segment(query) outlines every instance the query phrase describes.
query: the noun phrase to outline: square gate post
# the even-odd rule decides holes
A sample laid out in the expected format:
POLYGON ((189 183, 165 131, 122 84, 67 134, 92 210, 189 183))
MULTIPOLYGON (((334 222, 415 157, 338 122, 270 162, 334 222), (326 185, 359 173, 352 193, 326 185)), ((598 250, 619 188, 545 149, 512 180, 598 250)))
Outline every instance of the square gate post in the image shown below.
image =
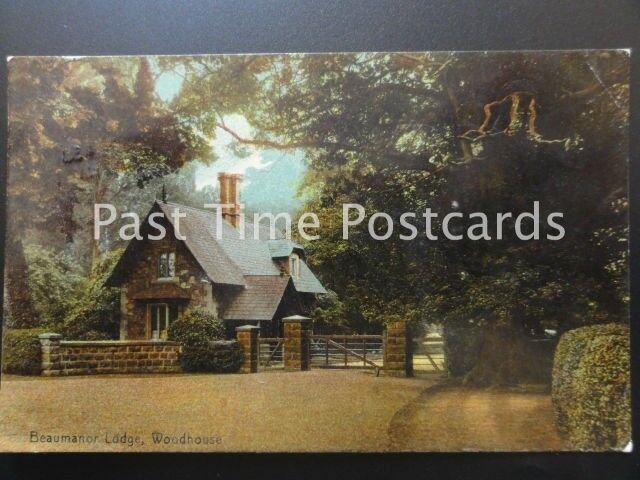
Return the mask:
POLYGON ((236 336, 241 348, 243 352, 243 360, 240 369, 240 373, 256 373, 258 370, 258 349, 259 327, 250 325, 243 325, 245 326, 236 327, 236 336))
POLYGON ((282 319, 284 334, 283 348, 284 366, 285 371, 304 371, 310 369, 310 347, 311 325, 311 318, 296 315, 288 317, 282 319))
POLYGON ((41 374, 44 376, 53 376, 61 374, 62 366, 60 351, 60 345, 63 338, 61 334, 53 333, 43 333, 38 336, 41 346, 41 374))
POLYGON ((384 342, 384 368, 385 374, 390 376, 409 377, 413 376, 413 362, 412 341, 410 332, 406 321, 396 321, 388 324, 386 328, 386 332, 384 342))

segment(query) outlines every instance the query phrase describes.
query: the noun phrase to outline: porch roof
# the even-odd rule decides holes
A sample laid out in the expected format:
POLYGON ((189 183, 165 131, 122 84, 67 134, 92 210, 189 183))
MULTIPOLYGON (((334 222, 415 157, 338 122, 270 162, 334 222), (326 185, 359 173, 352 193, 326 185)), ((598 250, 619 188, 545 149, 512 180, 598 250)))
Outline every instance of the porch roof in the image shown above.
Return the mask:
POLYGON ((224 313, 223 318, 227 320, 272 320, 281 302, 290 279, 288 276, 245 276, 246 286, 233 300, 224 313))

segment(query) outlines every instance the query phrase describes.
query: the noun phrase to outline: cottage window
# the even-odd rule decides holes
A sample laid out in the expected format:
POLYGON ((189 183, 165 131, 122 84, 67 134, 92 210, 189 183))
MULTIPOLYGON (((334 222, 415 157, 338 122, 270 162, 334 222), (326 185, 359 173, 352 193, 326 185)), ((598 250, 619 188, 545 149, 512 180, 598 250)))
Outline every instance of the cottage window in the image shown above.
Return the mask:
POLYGON ((159 278, 171 278, 175 276, 175 253, 171 252, 172 253, 164 253, 160 255, 159 262, 159 278))
POLYGON ((290 270, 290 275, 296 278, 300 276, 300 260, 298 255, 294 253, 290 257, 290 266, 289 264, 290 270))
POLYGON ((150 327, 151 339, 156 340, 167 340, 168 336, 168 329, 172 320, 175 319, 175 309, 166 303, 149 304, 150 322, 150 327))

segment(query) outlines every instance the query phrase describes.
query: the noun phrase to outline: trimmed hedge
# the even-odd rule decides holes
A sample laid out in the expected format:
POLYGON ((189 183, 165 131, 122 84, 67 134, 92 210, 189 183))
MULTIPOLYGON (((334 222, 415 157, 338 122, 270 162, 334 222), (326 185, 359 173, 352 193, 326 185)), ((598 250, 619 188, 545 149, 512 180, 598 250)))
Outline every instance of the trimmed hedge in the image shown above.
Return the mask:
POLYGON ((630 374, 630 334, 628 326, 617 324, 607 324, 584 327, 569 331, 561 337, 555 353, 552 380, 552 400, 557 425, 573 447, 580 450, 598 450, 623 449, 631 437, 630 374))
POLYGON ((201 310, 195 310, 190 312, 182 318, 172 323, 169 328, 169 338, 182 344, 182 351, 179 357, 182 369, 186 371, 197 372, 233 373, 238 371, 242 362, 242 351, 238 343, 234 340, 227 341, 223 340, 225 332, 224 323, 211 314, 201 310))
POLYGON ((238 371, 242 362, 242 351, 238 342, 234 340, 218 340, 209 342, 205 345, 201 346, 183 346, 183 349, 179 356, 181 366, 184 371, 193 372, 234 373, 238 371))
POLYGON ((5 329, 3 332, 2 357, 2 372, 8 374, 31 375, 39 375, 41 372, 41 345, 37 335, 44 333, 46 330, 34 328, 35 329, 5 329))

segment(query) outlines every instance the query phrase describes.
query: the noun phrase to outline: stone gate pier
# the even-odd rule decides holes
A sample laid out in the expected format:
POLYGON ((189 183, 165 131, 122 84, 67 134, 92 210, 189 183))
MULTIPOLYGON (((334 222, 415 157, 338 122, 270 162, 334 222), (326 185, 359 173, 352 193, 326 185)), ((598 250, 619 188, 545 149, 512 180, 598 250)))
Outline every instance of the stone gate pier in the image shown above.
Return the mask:
POLYGON ((283 353, 284 359, 284 367, 285 371, 305 371, 310 369, 310 352, 311 330, 311 318, 296 315, 283 318, 282 321, 284 328, 283 353))
POLYGON ((242 326, 236 327, 236 337, 243 353, 243 360, 240 369, 240 373, 255 373, 258 371, 259 353, 259 327, 250 325, 246 325, 242 326))
POLYGON ((407 321, 396 321, 388 324, 386 328, 384 339, 383 368, 386 375, 390 376, 405 377, 409 377, 413 376, 413 363, 412 340, 407 321))

